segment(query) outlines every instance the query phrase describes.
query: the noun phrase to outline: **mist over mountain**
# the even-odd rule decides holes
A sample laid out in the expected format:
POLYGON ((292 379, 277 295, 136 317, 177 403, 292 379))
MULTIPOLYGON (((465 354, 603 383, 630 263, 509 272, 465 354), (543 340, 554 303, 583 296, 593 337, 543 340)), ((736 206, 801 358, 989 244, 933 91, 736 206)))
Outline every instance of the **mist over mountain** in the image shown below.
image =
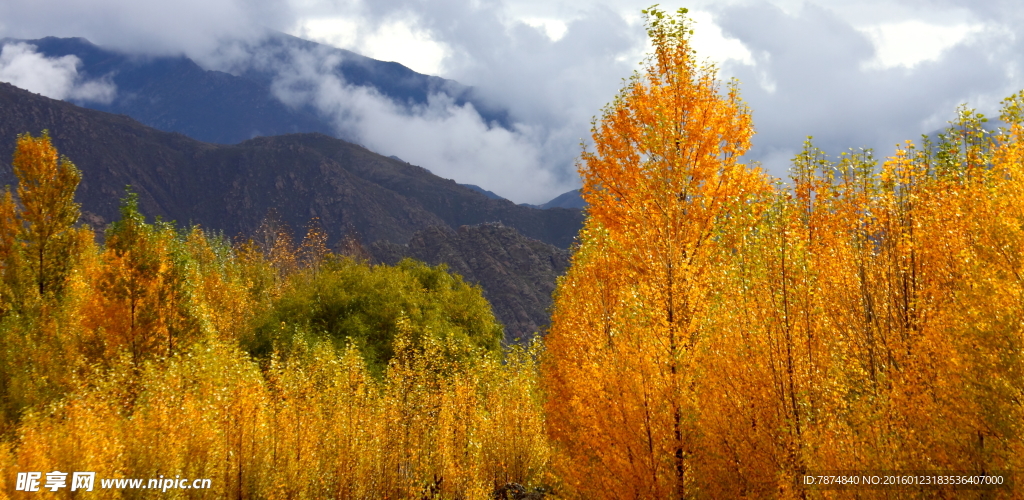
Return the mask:
POLYGON ((256 137, 308 132, 318 132, 361 145, 386 156, 402 157, 443 177, 478 186, 500 197, 542 204, 578 181, 553 172, 536 143, 545 136, 542 130, 514 121, 506 108, 488 99, 475 89, 444 78, 420 74, 398 63, 379 61, 351 52, 265 29, 263 36, 226 41, 219 51, 198 61, 182 55, 150 55, 128 54, 100 47, 82 38, 0 39, 0 79, 31 91, 93 109, 130 116, 146 125, 212 143, 233 144, 256 137))
POLYGON ((5 39, 1 45, 21 44, 33 47, 45 59, 77 58, 80 62, 76 72, 84 79, 94 79, 111 86, 113 92, 109 99, 91 99, 86 96, 70 95, 68 100, 88 108, 130 116, 144 124, 161 130, 181 133, 204 142, 234 144, 254 137, 309 132, 337 135, 339 131, 336 123, 310 103, 285 103, 280 96, 287 94, 287 84, 278 80, 282 69, 292 67, 303 54, 313 53, 320 59, 336 62, 328 70, 349 85, 370 88, 391 100, 411 107, 427 105, 431 95, 446 95, 457 105, 470 104, 490 123, 505 127, 509 124, 507 113, 475 98, 473 89, 453 81, 417 73, 397 63, 377 61, 346 50, 326 46, 280 33, 271 32, 254 46, 247 48, 246 55, 226 64, 238 71, 233 73, 205 69, 185 56, 142 57, 126 55, 99 47, 82 38, 62 38, 50 37, 34 40, 5 39))

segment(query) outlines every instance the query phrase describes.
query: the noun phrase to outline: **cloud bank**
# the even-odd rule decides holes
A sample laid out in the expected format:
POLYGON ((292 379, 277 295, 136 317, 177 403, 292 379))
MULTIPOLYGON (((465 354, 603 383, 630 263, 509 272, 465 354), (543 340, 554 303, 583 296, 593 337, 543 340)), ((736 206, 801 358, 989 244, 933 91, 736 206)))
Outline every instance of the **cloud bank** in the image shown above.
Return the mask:
POLYGON ((331 118, 340 136, 350 139, 384 155, 393 155, 430 169, 435 174, 465 183, 504 187, 505 195, 522 199, 545 199, 546 193, 537 198, 537 192, 548 193, 564 187, 551 171, 542 167, 536 131, 518 123, 510 130, 485 122, 471 104, 457 104, 450 96, 439 93, 430 95, 426 104, 404 104, 395 102, 371 88, 348 84, 335 70, 341 59, 337 53, 290 48, 285 58, 269 63, 276 74, 271 89, 280 100, 293 107, 310 107, 331 118), (524 178, 545 189, 538 190, 523 185, 524 178))
MULTIPOLYGON (((642 27, 625 19, 608 6, 597 5, 573 12, 553 38, 545 25, 512 18, 502 1, 440 0, 425 8, 416 1, 390 0, 349 6, 348 16, 359 16, 369 37, 401 20, 448 49, 442 63, 444 76, 474 87, 476 94, 493 107, 507 110, 513 125, 507 130, 484 124, 471 107, 458 107, 442 96, 435 96, 428 105, 405 111, 380 101, 372 92, 345 90, 342 84, 314 85, 322 92, 306 101, 337 118, 340 127, 359 136, 364 144, 385 154, 393 154, 463 183, 473 183, 518 202, 543 203, 564 192, 580 186, 574 163, 582 143, 589 135, 589 121, 617 91, 622 78, 629 76, 642 55, 645 39, 642 27)), ((307 67, 295 74, 310 75, 307 67)))
POLYGON ((116 95, 116 86, 107 79, 85 80, 77 71, 82 62, 75 56, 66 56, 58 58, 49 58, 37 53, 35 46, 23 43, 5 44, 0 52, 0 80, 53 99, 77 101, 89 101, 109 104, 116 95))
POLYGON ((632 71, 641 56, 645 39, 640 25, 631 24, 606 6, 578 11, 554 40, 544 26, 508 18, 501 3, 452 0, 434 3, 429 11, 415 10, 415 3, 369 4, 355 14, 366 20, 369 34, 393 26, 396 18, 415 23, 417 30, 445 40, 444 76, 473 87, 474 96, 488 108, 507 110, 508 122, 504 127, 486 121, 472 105, 456 103, 448 94, 433 94, 424 105, 392 101, 375 90, 350 84, 335 69, 341 61, 336 52, 291 46, 285 54, 256 54, 236 60, 221 68, 240 73, 247 66, 274 73, 273 90, 278 99, 294 107, 311 108, 332 120, 340 137, 353 140, 385 155, 395 155, 458 182, 478 185, 517 202, 540 204, 580 185, 574 164, 582 141, 588 137, 589 122, 632 71))
POLYGON ((955 107, 963 102, 993 114, 999 100, 1023 85, 1013 72, 1021 57, 1012 47, 1012 37, 1006 32, 995 28, 973 32, 931 58, 910 65, 876 64, 880 53, 870 34, 858 29, 829 9, 809 3, 790 14, 768 3, 721 8, 715 17, 725 34, 741 41, 752 52, 753 64, 727 63, 723 71, 744 81, 743 94, 753 110, 757 133, 750 157, 763 161, 773 174, 785 177, 790 161, 807 136, 814 136, 815 144, 833 154, 859 147, 875 148, 877 157, 892 154, 896 144, 938 130, 955 117, 955 107))
MULTIPOLYGON (((997 112, 999 100, 1024 86, 1019 69, 1024 61, 1024 23, 1012 2, 923 1, 901 4, 863 0, 855 2, 707 2, 696 5, 695 45, 718 57, 722 77, 738 77, 744 97, 752 107, 757 133, 746 159, 762 163, 774 175, 786 178, 791 161, 809 135, 817 145, 834 155, 849 149, 873 148, 879 158, 892 153, 896 144, 945 127, 959 104, 966 103, 990 115, 997 112)), ((373 2, 350 2, 335 14, 358 20, 358 31, 371 35, 378 29, 402 21, 448 51, 441 64, 444 75, 474 86, 491 101, 510 110, 517 124, 515 145, 532 147, 520 157, 538 162, 535 171, 547 171, 560 190, 578 183, 573 163, 589 134, 590 121, 613 96, 641 59, 646 42, 638 12, 647 5, 628 1, 592 5, 583 10, 568 2, 438 0, 427 6, 415 0, 384 0, 373 2)), ((497 174, 495 184, 484 181, 492 171, 483 163, 474 177, 455 167, 446 174, 516 199, 517 193, 497 174)), ((519 191, 541 190, 536 183, 521 179, 519 191)), ((435 169, 436 155, 422 164, 435 169)), ((353 44, 359 45, 359 34, 349 34, 353 44)), ((412 151, 401 157, 419 158, 412 151)))
MULTIPOLYGON (((274 92, 285 103, 314 109, 331 119, 340 134, 386 155, 395 155, 459 182, 476 184, 519 202, 539 203, 580 184, 573 163, 589 134, 590 122, 613 97, 641 59, 647 43, 638 12, 650 2, 623 0, 586 4, 557 0, 185 0, 171 5, 121 0, 41 0, 0 3, 0 36, 31 38, 49 35, 84 36, 101 45, 135 53, 185 53, 209 69, 244 72, 247 64, 273 69, 274 92), (473 86, 489 107, 507 109, 511 124, 505 129, 486 122, 474 108, 439 93, 421 104, 394 102, 374 90, 351 85, 332 70, 338 61, 317 58, 316 51, 271 61, 253 53, 266 27, 362 51, 437 68, 440 75, 473 86), (423 42, 425 49, 402 48, 423 42), (380 47, 397 36, 402 42, 380 47)), ((763 162, 773 174, 784 177, 790 161, 808 135, 831 154, 862 146, 875 148, 878 156, 888 155, 897 143, 943 127, 959 103, 968 103, 991 115, 1001 99, 1024 86, 1024 14, 1014 1, 919 0, 899 3, 876 0, 794 2, 786 0, 713 2, 696 0, 694 6, 699 54, 719 56, 722 77, 739 77, 743 94, 753 110, 756 133, 748 159, 763 162), (934 41, 922 50, 923 37, 934 41)), ((71 65, 50 61, 47 66, 35 61, 34 66, 66 76, 46 81, 67 81, 71 65)), ((29 79, 26 72, 14 69, 19 78, 29 79)))
POLYGON ((32 2, 12 1, 0 2, 0 37, 31 39, 48 36, 69 37, 83 37, 100 46, 129 53, 156 55, 187 54, 200 60, 221 50, 223 44, 259 36, 261 27, 282 29, 293 24, 297 6, 276 0, 178 0, 171 2, 159 1, 109 0, 33 0, 32 2))

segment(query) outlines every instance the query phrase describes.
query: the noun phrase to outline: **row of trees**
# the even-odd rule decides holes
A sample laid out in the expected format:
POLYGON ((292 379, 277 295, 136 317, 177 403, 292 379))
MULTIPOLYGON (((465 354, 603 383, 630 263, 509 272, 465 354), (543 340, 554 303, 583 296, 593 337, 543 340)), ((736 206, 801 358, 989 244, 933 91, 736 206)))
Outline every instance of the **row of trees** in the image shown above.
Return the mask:
MULTIPOLYGON (((170 223, 146 221, 132 192, 123 201, 120 220, 110 225, 100 246, 89 227, 77 227, 78 205, 72 200, 81 175, 69 159, 59 156, 46 133, 42 137, 19 136, 13 166, 20 186, 0 199, 0 429, 0 498, 15 494, 17 472, 92 471, 100 478, 211 478, 213 490, 175 490, 170 497, 237 498, 487 498, 495 491, 524 491, 551 482, 534 350, 499 351, 502 330, 479 290, 441 268, 406 260, 395 267, 379 266, 328 251, 325 232, 313 221, 300 245, 295 245, 287 230, 268 224, 260 241, 230 242, 197 227, 182 231, 170 223)), ((95 493, 106 498, 139 496, 144 490, 111 490, 95 493)), ((72 495, 66 488, 50 496, 72 495)))
MULTIPOLYGON (((544 368, 549 431, 557 451, 557 470, 573 494, 582 498, 658 498, 817 497, 825 493, 799 488, 798 476, 816 471, 967 471, 978 473, 1019 470, 1024 463, 1024 376, 1021 347, 1024 341, 1024 92, 1006 100, 1002 119, 1010 127, 992 135, 983 128, 984 117, 962 108, 956 125, 935 143, 906 144, 879 167, 869 152, 845 154, 833 162, 809 143, 795 159, 789 188, 737 160, 752 135, 750 115, 733 86, 721 93, 713 66, 696 64, 684 10, 677 18, 654 10, 646 18, 655 52, 594 125, 594 152, 584 152, 580 164, 589 215, 569 272, 559 284, 544 368)), ((899 493, 954 496, 968 491, 920 490, 899 493)))

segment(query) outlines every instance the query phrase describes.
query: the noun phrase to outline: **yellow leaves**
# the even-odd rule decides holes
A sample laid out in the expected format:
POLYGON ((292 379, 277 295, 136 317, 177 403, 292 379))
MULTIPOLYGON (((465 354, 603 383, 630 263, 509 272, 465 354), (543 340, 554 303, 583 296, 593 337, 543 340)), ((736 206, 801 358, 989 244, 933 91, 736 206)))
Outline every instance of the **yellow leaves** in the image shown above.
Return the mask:
POLYGON ((749 116, 732 87, 726 99, 718 96, 713 71, 693 65, 685 36, 673 39, 655 10, 648 20, 656 52, 594 124, 594 151, 584 151, 579 163, 589 215, 568 275, 559 282, 544 368, 550 434, 561 455, 556 460, 569 490, 579 497, 648 496, 660 498, 762 496, 780 492, 758 488, 809 469, 902 469, 1014 468, 1024 444, 1009 422, 1023 415, 1018 404, 1024 379, 1019 367, 1024 295, 1024 160, 1019 112, 1024 93, 1009 100, 1006 112, 1015 127, 997 138, 983 130, 984 117, 962 107, 957 125, 934 146, 927 141, 919 150, 908 142, 879 168, 870 150, 845 153, 834 163, 808 142, 794 161, 792 191, 735 162, 750 140, 749 116))
POLYGON ((410 353, 383 381, 370 376, 355 346, 338 352, 329 343, 301 344, 286 363, 275 358, 263 369, 235 346, 211 340, 194 345, 173 358, 146 361, 138 367, 125 358, 91 388, 82 388, 49 410, 29 413, 21 424, 16 450, 8 456, 0 452, 0 463, 6 472, 32 470, 95 470, 100 477, 155 477, 170 473, 192 478, 212 478, 215 496, 274 498, 419 498, 431 492, 441 498, 485 498, 498 486, 516 482, 529 488, 548 482, 548 451, 533 351, 514 351, 505 362, 492 357, 446 375, 438 372, 434 365, 441 345, 410 353))
POLYGON ((701 361, 717 350, 717 340, 705 336, 701 326, 707 322, 721 252, 735 243, 720 227, 733 222, 752 199, 763 196, 770 190, 763 175, 738 164, 737 157, 746 151, 752 131, 749 113, 734 86, 722 97, 713 66, 696 66, 686 33, 669 27, 686 25, 685 19, 669 24, 658 10, 651 10, 647 19, 655 53, 606 109, 602 120, 594 128, 594 152, 583 151, 579 165, 589 215, 568 275, 559 283, 543 376, 550 396, 546 407, 552 426, 552 436, 567 454, 562 478, 580 496, 638 495, 642 497, 675 498, 700 489, 694 477, 701 389, 696 385, 705 369, 701 361))
POLYGON ((80 205, 74 202, 74 194, 81 177, 80 171, 65 157, 59 156, 52 144, 48 133, 44 131, 41 137, 36 138, 28 134, 19 135, 12 164, 13 171, 19 181, 17 192, 20 208, 16 216, 21 229, 20 236, 24 246, 24 259, 30 270, 31 279, 39 295, 61 292, 63 281, 77 255, 76 249, 73 245, 72 225, 78 221, 80 205))

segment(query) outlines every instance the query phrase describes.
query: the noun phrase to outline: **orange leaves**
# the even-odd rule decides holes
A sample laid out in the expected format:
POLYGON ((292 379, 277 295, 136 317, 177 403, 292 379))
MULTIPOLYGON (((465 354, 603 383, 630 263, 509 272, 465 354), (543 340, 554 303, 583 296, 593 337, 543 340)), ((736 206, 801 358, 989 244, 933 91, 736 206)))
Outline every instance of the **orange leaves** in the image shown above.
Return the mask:
POLYGON ((573 495, 586 498, 800 496, 792 481, 796 474, 811 470, 1008 470, 1018 466, 1023 443, 1018 425, 1024 380, 1020 353, 1024 297, 1024 181, 1021 119, 1024 93, 1008 100, 1004 117, 1012 127, 997 137, 981 128, 985 118, 961 107, 958 121, 936 144, 906 145, 879 169, 870 151, 844 154, 833 162, 808 142, 794 161, 791 189, 770 185, 761 173, 735 162, 750 140, 749 116, 734 89, 720 97, 712 68, 696 66, 686 42, 687 23, 653 10, 646 14, 655 53, 593 126, 594 152, 585 151, 579 164, 589 216, 569 272, 559 284, 542 378, 548 391, 549 434, 557 445, 560 470, 573 495))
POLYGON ((13 307, 16 300, 16 289, 18 289, 18 276, 20 269, 21 251, 19 239, 20 225, 17 214, 18 210, 9 190, 5 190, 3 196, 0 200, 0 282, 4 286, 0 291, 0 317, 13 307))
POLYGON ((699 426, 702 362, 719 339, 706 336, 705 329, 719 262, 738 242, 720 228, 740 219, 737 213, 770 189, 760 173, 737 163, 736 157, 746 151, 752 131, 750 117, 734 86, 721 96, 713 66, 698 67, 689 45, 686 18, 671 18, 651 9, 646 20, 655 51, 594 126, 594 152, 584 152, 579 166, 589 216, 570 272, 559 284, 548 346, 548 359, 545 368, 551 435, 563 448, 568 465, 559 472, 579 496, 679 498, 699 492, 701 478, 694 475, 700 455, 699 426))
POLYGON ((129 193, 122 206, 122 218, 108 230, 106 249, 101 258, 103 264, 96 279, 97 292, 93 304, 94 311, 88 319, 90 326, 98 330, 102 329, 107 357, 114 357, 121 348, 128 349, 136 363, 149 356, 158 355, 169 356, 174 349, 172 323, 180 297, 173 293, 172 264, 170 260, 171 244, 175 237, 171 228, 148 225, 138 210, 136 194, 129 193))
POLYGON ((34 282, 40 295, 60 290, 74 253, 70 246, 74 239, 71 235, 72 226, 79 218, 79 204, 74 202, 74 193, 81 178, 80 171, 65 157, 59 157, 50 140, 48 133, 44 132, 41 137, 35 138, 28 134, 19 135, 12 165, 19 182, 17 193, 21 208, 19 215, 24 225, 22 234, 25 242, 26 261, 31 269, 34 282))

